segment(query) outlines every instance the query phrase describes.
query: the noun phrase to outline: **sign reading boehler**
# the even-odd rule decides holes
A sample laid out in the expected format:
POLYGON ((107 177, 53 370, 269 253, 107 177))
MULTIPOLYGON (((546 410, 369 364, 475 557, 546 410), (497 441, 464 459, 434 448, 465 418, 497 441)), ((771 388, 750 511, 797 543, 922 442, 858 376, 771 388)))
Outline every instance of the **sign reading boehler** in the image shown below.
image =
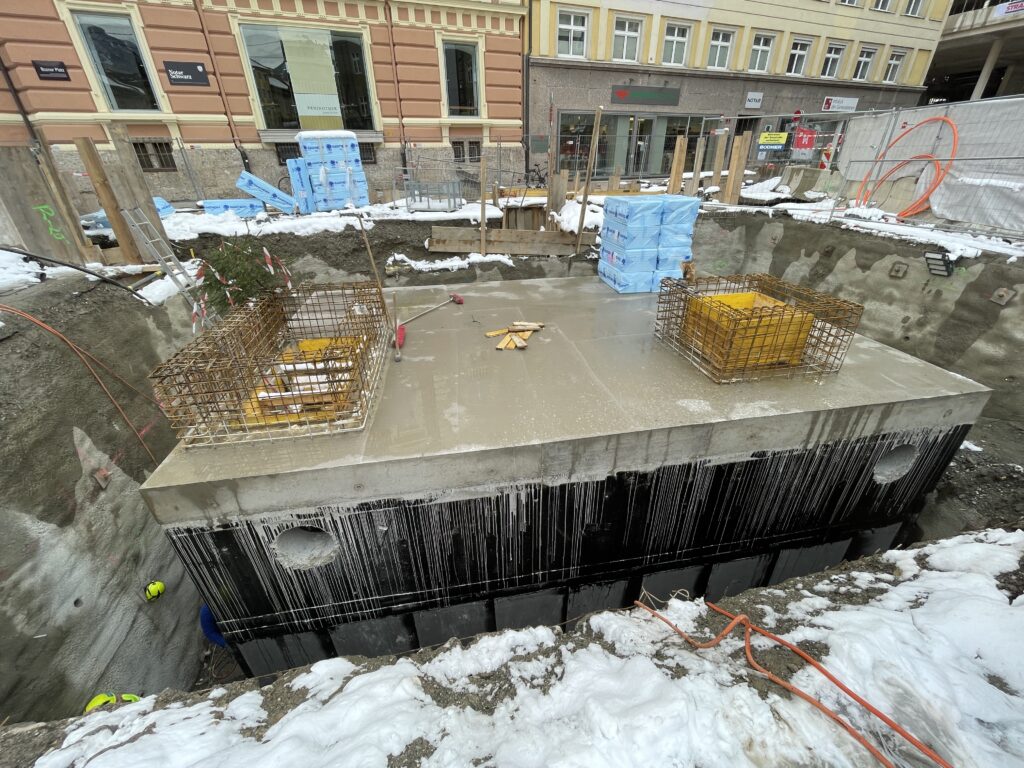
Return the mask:
POLYGON ((210 86, 208 74, 204 64, 200 62, 163 61, 168 80, 171 85, 202 86, 210 86))
POLYGON ((776 150, 780 150, 784 149, 788 138, 788 133, 784 132, 762 132, 759 137, 758 142, 758 147, 759 151, 776 150))
POLYGON ((612 86, 611 97, 611 103, 616 104, 671 106, 678 106, 681 89, 667 87, 630 85, 612 86))
POLYGON ((64 61, 32 60, 32 64, 40 80, 48 80, 71 81, 64 61))

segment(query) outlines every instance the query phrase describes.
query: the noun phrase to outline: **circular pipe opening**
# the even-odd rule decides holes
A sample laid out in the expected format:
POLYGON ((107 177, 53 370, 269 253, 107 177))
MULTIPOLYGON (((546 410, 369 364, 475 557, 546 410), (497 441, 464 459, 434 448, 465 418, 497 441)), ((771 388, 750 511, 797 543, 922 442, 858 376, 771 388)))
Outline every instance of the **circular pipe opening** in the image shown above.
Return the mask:
POLYGON ((903 477, 911 470, 918 456, 918 447, 911 444, 902 444, 893 448, 881 456, 876 463, 873 470, 873 478, 877 484, 886 484, 891 483, 903 477))
POLYGON ((282 532, 276 537, 271 546, 279 561, 285 568, 304 570, 324 565, 337 558, 340 548, 333 536, 323 529, 315 526, 297 526, 282 532))

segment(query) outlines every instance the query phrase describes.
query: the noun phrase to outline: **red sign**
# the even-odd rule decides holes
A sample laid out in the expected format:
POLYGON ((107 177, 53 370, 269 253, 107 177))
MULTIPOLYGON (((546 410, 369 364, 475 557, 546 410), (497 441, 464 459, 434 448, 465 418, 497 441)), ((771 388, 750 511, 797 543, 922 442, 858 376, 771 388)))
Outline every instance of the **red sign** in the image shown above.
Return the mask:
POLYGON ((817 132, 811 129, 803 128, 798 128, 796 132, 793 148, 798 149, 813 149, 815 145, 815 141, 817 132))

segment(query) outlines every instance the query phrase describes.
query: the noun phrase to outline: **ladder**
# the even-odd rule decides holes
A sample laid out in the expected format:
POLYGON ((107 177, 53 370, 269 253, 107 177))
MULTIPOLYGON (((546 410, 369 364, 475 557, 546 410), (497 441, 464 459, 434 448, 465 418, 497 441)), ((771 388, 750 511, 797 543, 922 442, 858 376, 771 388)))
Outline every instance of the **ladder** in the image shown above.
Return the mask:
MULTIPOLYGON (((138 207, 120 210, 140 248, 151 260, 160 265, 162 271, 170 278, 190 310, 195 312, 195 308, 200 302, 200 286, 180 261, 165 238, 158 232, 146 214, 138 207)), ((215 313, 208 313, 204 322, 208 323, 217 319, 215 313)))

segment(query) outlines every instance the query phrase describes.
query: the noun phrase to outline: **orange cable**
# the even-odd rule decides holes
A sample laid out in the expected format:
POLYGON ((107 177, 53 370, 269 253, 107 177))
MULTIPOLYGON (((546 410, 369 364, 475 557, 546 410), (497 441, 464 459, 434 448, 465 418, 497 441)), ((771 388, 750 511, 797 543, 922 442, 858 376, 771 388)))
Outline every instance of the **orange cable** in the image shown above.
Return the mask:
MULTIPOLYGON (((953 768, 950 764, 930 748, 924 744, 884 713, 876 708, 847 686, 820 663, 796 645, 756 625, 750 624, 752 630, 785 647, 796 654, 824 676, 838 688, 905 739, 931 760, 943 768, 953 768)), ((705 601, 707 606, 718 613, 730 619, 735 615, 713 603, 705 601)))
POLYGON ((873 745, 860 733, 834 711, 795 686, 773 674, 754 660, 750 639, 752 625, 748 617, 742 614, 734 616, 726 628, 710 641, 698 642, 685 633, 676 625, 656 610, 637 600, 633 603, 638 607, 642 608, 667 625, 691 645, 698 649, 707 649, 717 645, 730 634, 736 626, 743 625, 745 629, 744 637, 746 658, 751 667, 771 681, 814 706, 835 722, 867 750, 879 763, 887 768, 894 768, 893 764, 873 745))
POLYGON ((7 312, 27 320, 57 337, 67 345, 80 359, 97 382, 123 419, 136 436, 155 466, 159 463, 145 441, 142 435, 129 418, 119 403, 96 372, 83 352, 71 341, 56 329, 26 312, 7 305, 0 304, 0 312, 7 312))

